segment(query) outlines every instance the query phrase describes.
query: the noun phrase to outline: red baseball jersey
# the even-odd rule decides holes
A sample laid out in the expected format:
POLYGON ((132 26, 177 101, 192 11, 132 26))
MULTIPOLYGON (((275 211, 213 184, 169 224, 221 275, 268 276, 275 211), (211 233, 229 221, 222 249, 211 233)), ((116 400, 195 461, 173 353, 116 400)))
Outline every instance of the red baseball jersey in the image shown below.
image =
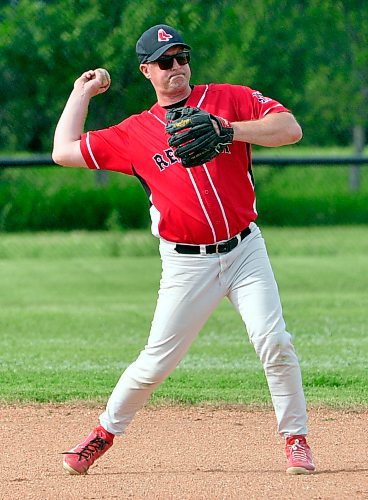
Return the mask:
MULTIPOLYGON (((166 119, 166 109, 156 103, 152 108, 137 115, 133 115, 116 125, 103 130, 91 131, 81 136, 81 151, 89 168, 111 170, 135 176, 139 179, 150 199, 151 230, 154 235, 169 241, 190 244, 209 244, 229 239, 245 228, 257 218, 253 177, 251 167, 251 144, 235 141, 223 152, 210 162, 188 169, 183 167, 168 143, 168 135, 165 131, 166 119)), ((208 85, 195 85, 186 102, 187 106, 198 107, 215 115, 225 118, 231 122, 260 119, 269 113, 289 111, 282 104, 248 87, 228 84, 212 84, 208 85)))

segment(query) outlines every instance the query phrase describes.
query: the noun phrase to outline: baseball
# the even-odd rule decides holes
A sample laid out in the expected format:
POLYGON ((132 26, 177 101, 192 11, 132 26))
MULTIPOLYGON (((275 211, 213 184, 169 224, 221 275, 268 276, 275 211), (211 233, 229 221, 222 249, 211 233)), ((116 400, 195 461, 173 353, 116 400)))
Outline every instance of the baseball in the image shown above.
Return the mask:
POLYGON ((97 71, 102 75, 102 83, 101 88, 107 89, 110 86, 111 80, 109 73, 106 69, 102 68, 98 68, 94 71, 98 72, 97 71))

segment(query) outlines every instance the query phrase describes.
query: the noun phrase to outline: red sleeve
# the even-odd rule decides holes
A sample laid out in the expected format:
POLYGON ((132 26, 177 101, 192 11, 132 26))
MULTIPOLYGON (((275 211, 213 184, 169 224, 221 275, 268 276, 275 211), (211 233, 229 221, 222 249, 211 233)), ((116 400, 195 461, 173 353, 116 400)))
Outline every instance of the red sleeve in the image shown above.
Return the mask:
POLYGON ((238 111, 242 119, 249 119, 249 110, 252 115, 252 119, 260 119, 270 113, 289 112, 291 111, 275 99, 265 96, 260 92, 251 88, 242 86, 238 86, 238 111))
POLYGON ((130 175, 134 175, 131 161, 129 137, 126 128, 123 123, 106 129, 88 132, 82 135, 80 145, 81 152, 85 161, 90 169, 101 169, 118 171, 130 175))

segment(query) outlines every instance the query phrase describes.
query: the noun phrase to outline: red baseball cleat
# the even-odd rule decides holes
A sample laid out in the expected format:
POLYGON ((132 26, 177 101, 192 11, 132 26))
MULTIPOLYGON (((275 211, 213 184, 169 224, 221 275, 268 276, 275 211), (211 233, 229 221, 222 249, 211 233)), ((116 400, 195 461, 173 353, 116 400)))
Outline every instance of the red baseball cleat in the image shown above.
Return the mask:
POLYGON ((286 442, 286 449, 287 462, 288 466, 286 472, 293 475, 314 473, 315 469, 315 466, 313 462, 312 453, 310 448, 306 440, 305 436, 301 435, 287 437, 286 442))
POLYGON ((94 429, 85 440, 74 448, 62 454, 66 455, 63 461, 63 468, 70 474, 86 474, 91 465, 111 447, 113 443, 114 435, 105 430, 102 426, 99 426, 94 429))

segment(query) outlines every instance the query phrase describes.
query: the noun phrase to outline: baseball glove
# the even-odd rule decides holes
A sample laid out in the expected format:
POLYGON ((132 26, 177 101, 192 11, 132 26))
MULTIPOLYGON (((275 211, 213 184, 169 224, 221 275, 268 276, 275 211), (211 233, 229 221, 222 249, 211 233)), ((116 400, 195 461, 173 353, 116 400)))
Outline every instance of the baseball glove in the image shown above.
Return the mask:
POLYGON ((175 149, 175 155, 180 158, 184 167, 188 168, 203 164, 211 160, 225 150, 228 145, 232 143, 234 131, 230 124, 227 120, 213 115, 198 108, 185 107, 169 109, 166 114, 167 125, 165 131, 171 135, 167 143, 175 149))

